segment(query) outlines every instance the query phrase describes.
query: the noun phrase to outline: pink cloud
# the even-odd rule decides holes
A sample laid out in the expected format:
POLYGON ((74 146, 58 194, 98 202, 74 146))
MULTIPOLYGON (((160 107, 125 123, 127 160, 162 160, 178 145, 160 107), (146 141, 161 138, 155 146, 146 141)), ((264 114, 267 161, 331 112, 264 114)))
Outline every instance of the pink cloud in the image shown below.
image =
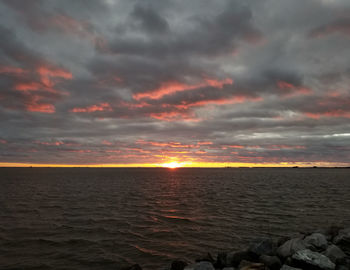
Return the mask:
POLYGON ((146 99, 160 99, 164 96, 173 94, 179 92, 187 91, 201 88, 210 86, 213 87, 221 89, 225 85, 231 85, 233 84, 233 80, 228 78, 223 80, 207 79, 206 78, 204 82, 196 84, 187 84, 175 81, 170 81, 161 83, 160 87, 146 92, 134 94, 133 97, 135 100, 146 99))
POLYGON ((27 71, 21 68, 8 66, 1 66, 0 69, 0 74, 4 73, 5 74, 10 74, 19 75, 27 73, 27 71))
POLYGON ((35 96, 29 96, 26 105, 26 109, 31 112, 35 112, 48 113, 50 114, 55 112, 55 106, 52 104, 46 103, 41 101, 41 97, 39 96, 33 95, 35 96))
POLYGON ((342 18, 333 22, 319 27, 311 31, 309 36, 313 38, 321 38, 334 33, 339 33, 344 35, 350 37, 350 19, 346 18, 342 18))
POLYGON ((316 113, 308 112, 304 113, 307 117, 315 119, 319 119, 322 117, 333 117, 337 118, 339 117, 346 118, 350 118, 350 112, 342 110, 338 109, 340 110, 334 110, 323 112, 316 113))
POLYGON ((70 112, 79 113, 88 113, 102 111, 111 111, 113 110, 109 103, 101 103, 93 105, 86 107, 79 107, 71 109, 70 112))
POLYGON ((289 97, 297 95, 308 95, 312 93, 313 93, 312 89, 302 86, 296 86, 292 84, 285 81, 277 81, 277 83, 276 83, 278 88, 285 91, 286 92, 282 93, 284 96, 289 97))

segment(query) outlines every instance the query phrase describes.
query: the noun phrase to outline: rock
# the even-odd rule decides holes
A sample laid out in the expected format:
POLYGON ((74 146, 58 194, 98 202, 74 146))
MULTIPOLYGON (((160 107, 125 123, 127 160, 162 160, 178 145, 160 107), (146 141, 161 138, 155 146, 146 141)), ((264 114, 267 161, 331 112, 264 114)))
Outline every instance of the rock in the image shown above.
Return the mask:
POLYGON ((325 230, 325 234, 327 238, 327 240, 331 241, 338 235, 340 230, 344 229, 344 227, 336 226, 331 226, 325 230))
POLYGON ((295 268, 285 264, 279 269, 282 270, 303 270, 300 268, 295 268))
POLYGON ((187 265, 187 263, 179 260, 176 260, 172 262, 170 270, 183 270, 187 265))
POLYGON ((343 260, 346 256, 346 255, 338 246, 334 245, 330 245, 325 252, 324 255, 328 257, 333 263, 337 263, 337 261, 339 261, 343 260))
POLYGON ((131 266, 130 266, 123 269, 124 270, 141 270, 143 269, 139 266, 141 265, 136 264, 131 266))
POLYGON ((257 255, 257 257, 261 256, 262 255, 274 255, 276 250, 276 244, 272 241, 274 240, 267 238, 263 238, 265 239, 259 239, 253 242, 250 246, 248 250, 249 251, 252 253, 257 255))
POLYGON ((292 257, 293 263, 294 266, 300 267, 304 269, 327 270, 333 270, 335 269, 335 265, 334 263, 330 261, 330 259, 323 255, 317 252, 314 252, 308 249, 303 249, 305 250, 300 250, 295 253, 292 257))
POLYGON ((277 249, 277 254, 282 258, 286 258, 291 256, 296 252, 300 250, 302 250, 306 248, 304 243, 302 239, 300 238, 294 238, 290 240, 289 240, 282 245, 277 249))
POLYGON ((340 230, 338 235, 334 238, 333 243, 335 244, 343 250, 347 256, 350 256, 350 228, 345 229, 341 230, 340 230))
POLYGON ((260 263, 255 263, 243 260, 243 262, 242 260, 238 267, 239 270, 264 270, 265 268, 264 264, 260 263))
POLYGON ((288 257, 284 260, 284 264, 286 264, 290 266, 291 264, 292 266, 292 258, 290 257, 288 257))
MULTIPOLYGON (((196 263, 194 266, 193 270, 215 270, 215 268, 214 268, 212 263, 207 261, 203 261, 196 263)), ((185 270, 187 270, 186 267, 185 270)))
POLYGON ((229 266, 229 264, 227 262, 227 253, 223 252, 219 253, 218 252, 217 259, 214 265, 216 269, 217 268, 223 268, 227 266, 229 266))
POLYGON ((209 262, 214 263, 215 261, 210 253, 208 253, 203 256, 195 260, 197 262, 205 261, 209 262))
POLYGON ((195 264, 190 264, 192 265, 188 265, 183 269, 186 270, 194 270, 194 267, 197 265, 195 264))
POLYGON ((341 259, 337 260, 337 268, 335 269, 339 270, 337 269, 341 266, 345 267, 349 270, 350 268, 350 257, 348 257, 341 259))
POLYGON ((286 242, 291 239, 290 237, 286 236, 281 236, 283 237, 279 237, 277 241, 277 245, 278 247, 282 245, 286 242))
POLYGON ((279 270, 281 268, 282 264, 280 260, 277 256, 261 255, 259 259, 260 262, 269 267, 269 269, 274 270, 279 270))
POLYGON ((257 262, 258 260, 259 259, 255 255, 248 251, 242 251, 240 252, 236 252, 228 253, 227 256, 226 261, 226 265, 229 266, 237 267, 240 263, 243 260, 257 262))
POLYGON ((320 233, 314 233, 308 236, 303 240, 307 248, 316 251, 324 250, 326 249, 328 245, 326 237, 322 234, 320 233))
POLYGON ((226 267, 222 268, 222 270, 235 270, 235 268, 231 267, 226 267))
POLYGON ((238 268, 239 269, 244 268, 242 267, 248 266, 252 264, 253 264, 253 262, 245 260, 242 260, 239 265, 238 268))
POLYGON ((337 265, 337 270, 349 270, 349 267, 343 265, 339 265, 338 267, 337 265))

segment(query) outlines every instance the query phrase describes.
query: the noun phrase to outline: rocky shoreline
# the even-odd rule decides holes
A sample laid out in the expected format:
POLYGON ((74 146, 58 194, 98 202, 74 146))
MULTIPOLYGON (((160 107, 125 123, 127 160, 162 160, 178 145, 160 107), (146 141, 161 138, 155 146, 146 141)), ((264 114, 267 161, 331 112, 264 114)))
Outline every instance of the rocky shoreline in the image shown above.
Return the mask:
MULTIPOLYGON (((215 260, 210 252, 201 258, 195 260, 195 263, 189 264, 181 260, 173 261, 169 266, 164 268, 164 270, 251 270, 313 270, 350 270, 350 228, 345 228, 333 226, 328 229, 305 233, 300 233, 293 238, 287 237, 283 237, 277 240, 278 241, 269 238, 257 239, 248 245, 246 250, 235 252, 223 252, 218 254, 215 260)), ((142 270, 142 266, 134 265, 123 269, 126 270, 142 270)))

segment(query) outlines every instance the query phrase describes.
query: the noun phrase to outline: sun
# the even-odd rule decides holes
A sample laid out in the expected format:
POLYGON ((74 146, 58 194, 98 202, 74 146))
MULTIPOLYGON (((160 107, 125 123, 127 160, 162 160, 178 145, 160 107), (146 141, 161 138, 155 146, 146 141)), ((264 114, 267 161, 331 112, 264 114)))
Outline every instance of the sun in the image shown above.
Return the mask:
POLYGON ((173 162, 165 163, 161 164, 162 167, 169 168, 173 169, 182 167, 182 163, 179 163, 175 161, 171 161, 173 162))

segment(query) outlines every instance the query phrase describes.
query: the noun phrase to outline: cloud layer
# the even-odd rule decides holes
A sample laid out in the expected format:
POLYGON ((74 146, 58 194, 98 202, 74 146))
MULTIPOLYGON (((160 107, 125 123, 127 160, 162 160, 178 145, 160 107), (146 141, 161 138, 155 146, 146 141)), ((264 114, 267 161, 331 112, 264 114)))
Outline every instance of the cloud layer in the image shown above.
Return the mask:
POLYGON ((350 166, 350 2, 345 0, 314 0, 306 1, 254 0, 250 1, 168 0, 106 0, 102 1, 84 0, 36 0, 30 1, 0 0, 0 33, 2 41, 0 45, 0 163, 91 164, 160 164, 174 161, 230 164, 234 163, 343 165, 350 166))

